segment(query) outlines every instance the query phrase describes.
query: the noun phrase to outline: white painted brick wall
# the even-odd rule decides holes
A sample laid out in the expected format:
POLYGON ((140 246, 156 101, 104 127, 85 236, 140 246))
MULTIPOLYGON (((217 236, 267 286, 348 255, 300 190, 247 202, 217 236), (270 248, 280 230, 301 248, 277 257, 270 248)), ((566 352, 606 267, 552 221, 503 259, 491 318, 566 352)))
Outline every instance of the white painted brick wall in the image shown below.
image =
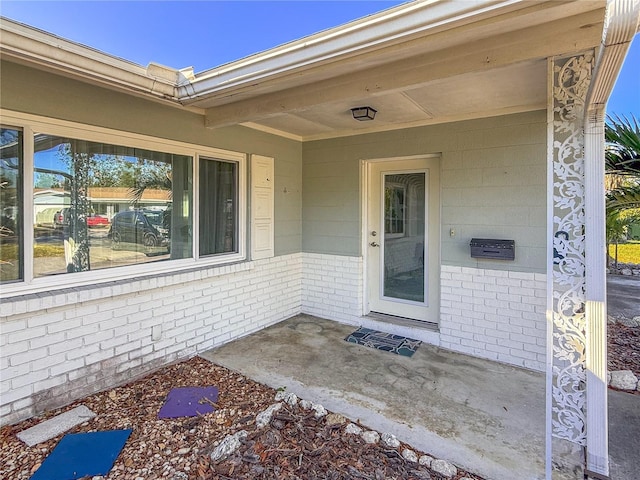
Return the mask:
POLYGON ((362 258, 336 255, 302 253, 302 312, 324 318, 356 325, 361 322, 363 299, 363 271, 362 258))
POLYGON ((539 371, 545 370, 546 354, 546 275, 522 272, 513 272, 442 265, 441 270, 441 306, 440 345, 444 348, 539 371))
MULTIPOLYGON (((142 280, 137 279, 45 295, 29 295, 22 299, 2 302, 0 324, 0 363, 2 370, 0 389, 2 424, 12 423, 144 374, 172 361, 190 356, 248 334, 302 312, 355 325, 361 323, 363 299, 363 265, 360 257, 302 253, 142 280), (152 328, 160 330, 160 339, 152 340, 152 328)), ((546 281, 544 275, 442 266, 440 346, 452 350, 542 371, 545 361, 545 319, 546 281)))
MULTIPOLYGON (((187 357, 245 335, 300 313, 302 290, 302 253, 206 269, 147 279, 138 279, 48 294, 29 295, 19 299, 2 301, 0 322, 0 357, 3 368, 0 380, 1 424, 9 424, 142 375, 170 362, 187 357), (161 333, 159 340, 152 340, 151 331, 154 326, 160 327, 161 333)), ((346 302, 342 305, 346 310, 351 306, 346 302)))

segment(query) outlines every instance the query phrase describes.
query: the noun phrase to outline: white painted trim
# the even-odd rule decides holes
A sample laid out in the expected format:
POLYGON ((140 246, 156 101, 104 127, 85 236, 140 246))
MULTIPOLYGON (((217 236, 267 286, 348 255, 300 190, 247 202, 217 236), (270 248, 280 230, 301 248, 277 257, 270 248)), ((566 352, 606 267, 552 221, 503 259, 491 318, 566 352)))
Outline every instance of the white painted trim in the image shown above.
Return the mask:
POLYGON ((98 50, 9 19, 0 18, 0 27, 3 57, 25 63, 97 84, 117 88, 139 96, 150 97, 157 101, 176 106, 181 106, 176 95, 178 82, 184 78, 186 71, 173 69, 152 63, 146 68, 129 61, 104 53, 98 50))
MULTIPOLYGON (((199 186, 196 180, 200 156, 219 159, 238 163, 239 196, 238 201, 238 252, 233 254, 198 258, 196 250, 199 236, 193 235, 193 258, 170 260, 163 262, 116 267, 69 274, 36 278, 32 278, 33 266, 33 233, 25 226, 25 279, 21 282, 2 284, 1 297, 6 298, 28 294, 103 283, 154 274, 169 273, 195 268, 203 268, 246 260, 246 227, 247 187, 246 183, 247 165, 246 154, 242 153, 115 130, 0 109, 0 120, 4 124, 24 129, 24 165, 25 225, 33 225, 33 202, 32 198, 33 178, 33 133, 44 133, 137 148, 142 148, 192 157, 192 166, 194 182, 193 189, 192 208, 197 209, 199 186)), ((194 228, 198 219, 195 212, 193 216, 194 228)))
POLYGON ((585 143, 584 147, 585 165, 585 256, 589 259, 585 271, 585 313, 586 335, 585 355, 586 373, 586 454, 587 470, 605 476, 609 475, 608 432, 607 363, 607 318, 606 295, 606 250, 604 182, 605 173, 604 158, 605 149, 604 134, 604 109, 600 109, 600 115, 589 114, 585 124, 585 143))
POLYGON ((300 142, 304 140, 302 136, 296 135, 285 131, 279 130, 275 128, 269 127, 253 122, 245 122, 240 124, 241 125, 254 130, 278 136, 292 140, 300 142))
POLYGON ((372 50, 391 46, 419 35, 426 35, 440 31, 444 27, 452 28, 468 24, 479 17, 494 12, 517 8, 522 0, 477 0, 473 3, 430 0, 421 0, 406 3, 394 8, 331 29, 201 73, 189 84, 180 87, 178 97, 187 102, 222 91, 227 91, 246 85, 252 85, 267 78, 289 75, 294 71, 372 50))
POLYGON ((368 263, 368 239, 369 225, 368 218, 369 188, 369 181, 370 177, 369 160, 360 159, 360 180, 361 202, 360 207, 361 229, 361 242, 362 270, 362 282, 363 286, 362 299, 362 311, 363 315, 367 315, 371 312, 368 297, 369 282, 368 279, 369 272, 368 263))
POLYGON ((586 311, 586 453, 587 471, 606 477, 609 473, 607 376, 607 343, 606 262, 605 202, 604 197, 605 153, 604 129, 606 104, 622 66, 629 47, 640 25, 640 0, 608 0, 604 33, 587 99, 585 114, 585 254, 589 260, 586 270, 586 311))
MULTIPOLYGON (((368 205, 370 193, 369 185, 370 181, 370 168, 371 164, 398 161, 409 161, 423 159, 436 159, 441 160, 442 156, 440 153, 431 153, 427 154, 422 154, 406 156, 374 158, 360 160, 360 177, 361 199, 360 211, 361 225, 361 253, 363 261, 363 274, 362 311, 365 316, 370 313, 369 298, 368 263, 369 265, 368 252, 369 223, 368 220, 368 205)), ((442 206, 442 161, 438 161, 438 217, 439 219, 437 228, 441 231, 442 206)), ((438 234, 438 249, 437 256, 438 260, 436 267, 438 270, 438 279, 440 278, 441 256, 441 248, 442 244, 440 231, 438 234)), ((429 287, 438 289, 438 310, 440 307, 439 303, 440 291, 439 283, 429 287)), ((425 232, 426 234, 429 226, 425 225, 425 232)))
POLYGON ((640 31, 640 0, 607 0, 607 8, 603 36, 597 59, 592 82, 589 89, 586 102, 586 116, 595 110, 604 109, 620 72, 630 45, 636 33, 640 31))
POLYGON ((547 58, 547 98, 548 102, 547 109, 547 227, 547 247, 546 251, 547 265, 547 278, 546 339, 546 393, 545 444, 545 480, 552 480, 553 451, 552 442, 553 399, 552 395, 553 387, 553 331, 554 327, 553 314, 553 238, 554 184, 554 152, 553 147, 554 135, 553 120, 554 122, 553 101, 554 75, 553 71, 554 63, 552 58, 547 58))
POLYGON ((243 161, 245 157, 244 153, 210 147, 140 134, 53 118, 18 112, 0 108, 0 122, 14 126, 23 126, 27 125, 33 129, 35 133, 46 133, 54 135, 67 135, 71 133, 84 139, 99 142, 112 143, 117 137, 120 146, 157 150, 161 149, 167 153, 193 156, 197 152, 203 155, 213 156, 217 158, 239 161, 243 161))
POLYGON ((251 217, 250 221, 251 237, 251 259, 256 260, 274 257, 275 252, 275 207, 274 203, 275 185, 275 173, 274 158, 255 154, 251 154, 251 185, 250 189, 251 199, 251 217), (261 247, 257 244, 258 234, 258 229, 267 227, 268 231, 268 247, 261 247), (261 200, 262 197, 262 211, 267 215, 262 217, 258 217, 258 205, 261 200), (262 173, 266 173, 265 181, 257 176, 262 173))
POLYGON ((26 225, 31 226, 35 224, 34 213, 34 202, 33 195, 25 195, 24 190, 24 185, 34 185, 34 164, 30 161, 26 161, 27 158, 31 159, 34 155, 34 133, 32 128, 26 125, 23 129, 23 185, 23 250, 23 282, 28 283, 33 282, 33 255, 26 255, 26 252, 33 252, 34 246, 34 238, 32 234, 32 229, 27 231, 26 225))

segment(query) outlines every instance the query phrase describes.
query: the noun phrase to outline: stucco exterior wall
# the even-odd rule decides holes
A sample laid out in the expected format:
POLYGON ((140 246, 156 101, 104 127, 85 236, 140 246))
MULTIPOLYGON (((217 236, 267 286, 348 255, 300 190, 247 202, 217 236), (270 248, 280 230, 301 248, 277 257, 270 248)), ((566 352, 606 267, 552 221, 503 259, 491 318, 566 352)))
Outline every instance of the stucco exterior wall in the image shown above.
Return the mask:
POLYGON ((546 114, 542 111, 505 116, 320 141, 306 142, 303 146, 303 252, 345 255, 361 255, 361 201, 360 160, 427 154, 441 154, 441 257, 443 265, 451 265, 542 273, 546 272, 546 114), (471 259, 469 252, 469 242, 472 237, 514 239, 516 244, 516 259, 512 263, 471 259), (456 235, 449 236, 452 228, 456 235))
POLYGON ((118 130, 250 154, 258 154, 275 158, 275 254, 280 255, 301 252, 301 142, 287 139, 240 126, 218 129, 206 129, 202 115, 86 84, 5 61, 0 64, 0 82, 2 86, 0 106, 6 109, 118 130))
POLYGON ((397 333, 426 341, 448 349, 539 371, 544 370, 546 350, 546 219, 547 207, 546 180, 546 113, 542 111, 306 143, 303 147, 303 253, 306 273, 303 279, 303 298, 313 291, 317 301, 303 301, 303 311, 350 323, 358 322, 353 312, 347 312, 332 300, 347 297, 364 301, 356 307, 362 309, 367 295, 364 284, 341 285, 333 276, 339 265, 351 265, 352 275, 363 268, 356 260, 365 258, 361 251, 362 199, 361 160, 432 154, 441 154, 440 191, 441 225, 436 226, 440 231, 441 264, 438 285, 440 300, 439 331, 436 336, 426 329, 387 327, 397 333), (516 257, 514 261, 483 260, 471 258, 469 242, 473 238, 515 239, 516 257), (327 295, 327 302, 321 302, 322 295, 327 295))

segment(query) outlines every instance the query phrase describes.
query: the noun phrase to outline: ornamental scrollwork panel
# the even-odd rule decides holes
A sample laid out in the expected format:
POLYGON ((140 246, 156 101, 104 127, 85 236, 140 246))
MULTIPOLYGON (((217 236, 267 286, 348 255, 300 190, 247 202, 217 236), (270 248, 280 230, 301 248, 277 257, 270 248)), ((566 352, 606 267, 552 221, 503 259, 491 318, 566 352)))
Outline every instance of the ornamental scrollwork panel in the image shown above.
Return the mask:
POLYGON ((553 223, 554 227, 553 246, 553 383, 552 391, 553 409, 552 427, 554 436, 584 445, 585 440, 585 282, 584 223, 584 141, 583 124, 585 100, 591 78, 593 55, 589 54, 554 60, 553 69, 554 80, 553 89, 553 223))

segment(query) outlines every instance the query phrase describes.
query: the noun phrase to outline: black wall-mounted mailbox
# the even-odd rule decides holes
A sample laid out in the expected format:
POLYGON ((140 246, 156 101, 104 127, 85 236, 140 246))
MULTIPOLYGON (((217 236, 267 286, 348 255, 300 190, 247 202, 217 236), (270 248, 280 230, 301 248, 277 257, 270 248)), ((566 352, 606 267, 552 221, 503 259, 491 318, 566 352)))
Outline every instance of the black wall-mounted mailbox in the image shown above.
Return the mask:
POLYGON ((507 260, 515 260, 515 241, 511 240, 489 239, 472 238, 470 243, 471 253, 471 257, 476 258, 507 260))

